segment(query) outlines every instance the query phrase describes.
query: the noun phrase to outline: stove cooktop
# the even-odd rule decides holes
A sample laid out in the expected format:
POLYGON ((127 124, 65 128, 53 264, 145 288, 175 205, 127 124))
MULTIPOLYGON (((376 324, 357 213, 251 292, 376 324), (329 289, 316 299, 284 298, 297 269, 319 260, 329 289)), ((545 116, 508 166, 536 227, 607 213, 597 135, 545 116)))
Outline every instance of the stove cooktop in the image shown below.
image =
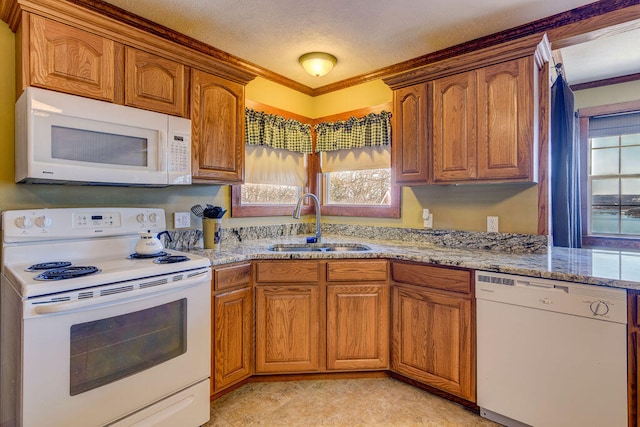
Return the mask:
POLYGON ((9 264, 4 267, 4 272, 18 293, 24 298, 29 298, 41 295, 50 294, 143 278, 166 275, 196 269, 210 267, 210 262, 207 258, 175 251, 167 250, 164 255, 152 258, 132 259, 125 255, 117 255, 109 256, 71 259, 67 261, 40 261, 9 264), (59 263, 64 266, 58 268, 59 263), (77 277, 74 273, 80 273, 77 277))

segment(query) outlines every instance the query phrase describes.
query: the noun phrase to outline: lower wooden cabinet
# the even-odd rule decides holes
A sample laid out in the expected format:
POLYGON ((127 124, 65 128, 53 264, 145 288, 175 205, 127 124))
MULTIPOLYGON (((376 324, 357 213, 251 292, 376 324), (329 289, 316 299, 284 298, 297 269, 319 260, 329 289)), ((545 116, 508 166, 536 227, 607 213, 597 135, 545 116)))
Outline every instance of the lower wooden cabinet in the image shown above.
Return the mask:
POLYGON ((640 291, 627 290, 628 305, 627 309, 628 315, 628 330, 627 353, 628 375, 628 426, 639 426, 638 414, 640 414, 640 400, 638 397, 638 384, 640 384, 640 295, 640 291))
POLYGON ((211 394, 219 392, 253 374, 253 290, 251 286, 251 264, 234 265, 214 270, 214 278, 212 302, 212 365, 211 394))
POLYGON ((349 370, 388 369, 389 363, 389 288, 387 284, 371 285, 364 285, 356 283, 338 285, 328 285, 327 290, 327 370, 349 370))
POLYGON ((256 291, 256 373, 286 373, 316 371, 319 366, 319 304, 318 285, 303 286, 291 285, 283 286, 257 286, 256 291))
POLYGON ((282 261, 257 261, 256 269, 256 373, 295 373, 333 370, 338 371, 379 370, 389 369, 389 305, 388 260, 312 260, 282 261))
POLYGON ((408 263, 393 263, 392 339, 391 370, 405 376, 474 403, 476 398, 475 381, 475 341, 473 331, 473 302, 470 272, 408 263), (441 289, 446 282, 458 282, 457 292, 441 289))

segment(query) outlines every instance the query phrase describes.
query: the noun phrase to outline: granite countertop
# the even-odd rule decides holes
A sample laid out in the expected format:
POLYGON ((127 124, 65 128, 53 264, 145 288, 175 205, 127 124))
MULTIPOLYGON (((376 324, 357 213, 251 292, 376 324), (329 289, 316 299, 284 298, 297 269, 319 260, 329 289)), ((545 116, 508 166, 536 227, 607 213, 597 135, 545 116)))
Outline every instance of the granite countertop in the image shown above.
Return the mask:
POLYGON ((203 249, 196 247, 187 248, 186 251, 209 258, 213 266, 248 260, 273 259, 361 259, 382 258, 411 261, 451 266, 568 281, 603 286, 640 290, 640 252, 607 250, 574 249, 547 247, 543 251, 538 247, 530 253, 525 250, 496 250, 493 246, 485 244, 472 248, 455 247, 421 241, 403 241, 390 238, 395 236, 384 235, 382 239, 369 235, 365 238, 329 233, 323 236, 323 243, 357 243, 369 246, 372 250, 360 252, 276 252, 268 250, 270 245, 278 243, 304 243, 306 235, 293 235, 271 238, 242 239, 238 241, 227 239, 222 242, 217 249, 203 249))

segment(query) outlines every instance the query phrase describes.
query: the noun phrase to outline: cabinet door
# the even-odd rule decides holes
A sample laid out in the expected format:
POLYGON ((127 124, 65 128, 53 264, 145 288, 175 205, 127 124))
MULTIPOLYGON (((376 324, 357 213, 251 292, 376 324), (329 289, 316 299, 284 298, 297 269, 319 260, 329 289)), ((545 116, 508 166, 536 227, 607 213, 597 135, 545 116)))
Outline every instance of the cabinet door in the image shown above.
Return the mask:
POLYGON ((244 288, 237 290, 221 293, 213 297, 213 342, 212 392, 217 392, 245 378, 249 377, 252 373, 252 331, 253 321, 252 288, 244 288))
POLYGON ((257 286, 256 291, 256 373, 279 373, 317 371, 319 364, 319 295, 318 286, 257 286))
POLYGON ((394 140, 392 146, 393 152, 392 167, 395 182, 403 184, 425 184, 429 181, 428 134, 427 117, 430 117, 429 109, 429 96, 430 84, 419 84, 394 91, 393 136, 394 140))
POLYGON ((339 370, 382 369, 388 369, 389 351, 389 287, 385 285, 346 285, 331 285, 327 287, 327 368, 339 370))
POLYGON ((29 47, 30 51, 29 60, 29 80, 31 85, 97 99, 114 102, 115 69, 115 47, 114 42, 94 34, 35 15, 30 15, 29 47))
POLYGON ((416 380, 471 401, 475 401, 475 374, 473 358, 473 346, 471 322, 472 305, 470 299, 452 297, 425 290, 395 285, 393 295, 392 370, 416 380))
POLYGON ((476 75, 474 71, 436 79, 433 83, 433 178, 434 182, 462 181, 476 178, 477 166, 476 143, 477 139, 476 118, 476 75))
POLYGON ((186 117, 185 88, 185 66, 174 61, 132 48, 126 46, 125 67, 125 101, 126 105, 183 117, 186 117))
POLYGON ((478 69, 478 179, 532 179, 534 134, 534 102, 535 98, 533 61, 530 57, 520 59, 478 69))
POLYGON ((192 159, 192 174, 194 178, 227 183, 241 183, 244 178, 243 164, 244 160, 244 129, 245 125, 244 104, 244 86, 198 70, 192 70, 191 77, 192 159))

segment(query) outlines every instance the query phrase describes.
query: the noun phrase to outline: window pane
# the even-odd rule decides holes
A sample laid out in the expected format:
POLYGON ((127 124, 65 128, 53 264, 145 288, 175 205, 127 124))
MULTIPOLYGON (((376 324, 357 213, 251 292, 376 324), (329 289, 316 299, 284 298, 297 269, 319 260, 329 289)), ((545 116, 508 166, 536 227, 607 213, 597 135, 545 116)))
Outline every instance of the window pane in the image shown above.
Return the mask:
POLYGON ((390 195, 391 179, 390 168, 384 169, 377 169, 353 171, 333 172, 325 174, 327 186, 326 204, 357 205, 391 205, 390 195))
POLYGON ((592 138, 591 140, 592 148, 613 147, 617 147, 619 142, 619 140, 618 136, 614 136, 612 137, 608 137, 592 138))
POLYGON ((640 174, 640 146, 621 147, 621 167, 620 174, 640 174))
POLYGON ((299 197, 302 193, 302 187, 282 185, 262 184, 248 184, 246 183, 241 186, 241 201, 243 205, 257 204, 262 205, 269 204, 273 205, 286 204, 296 204, 299 197))
POLYGON ((604 149, 592 150, 591 165, 591 175, 607 175, 618 174, 619 168, 619 148, 606 148, 604 149))
POLYGON ((618 207, 612 207, 592 206, 591 227, 593 233, 619 234, 619 223, 620 217, 618 207))
POLYGON ((626 234, 631 234, 640 235, 640 207, 623 206, 621 212, 621 233, 626 234))
POLYGON ((619 179, 593 179, 591 184, 592 196, 591 201, 592 205, 604 205, 615 206, 620 204, 619 195, 619 179))
POLYGON ((621 138, 621 145, 625 146, 634 145, 640 145, 640 134, 631 134, 627 135, 622 135, 621 138))
POLYGON ((640 179, 636 178, 626 178, 621 180, 621 198, 622 204, 632 206, 640 206, 640 179))

